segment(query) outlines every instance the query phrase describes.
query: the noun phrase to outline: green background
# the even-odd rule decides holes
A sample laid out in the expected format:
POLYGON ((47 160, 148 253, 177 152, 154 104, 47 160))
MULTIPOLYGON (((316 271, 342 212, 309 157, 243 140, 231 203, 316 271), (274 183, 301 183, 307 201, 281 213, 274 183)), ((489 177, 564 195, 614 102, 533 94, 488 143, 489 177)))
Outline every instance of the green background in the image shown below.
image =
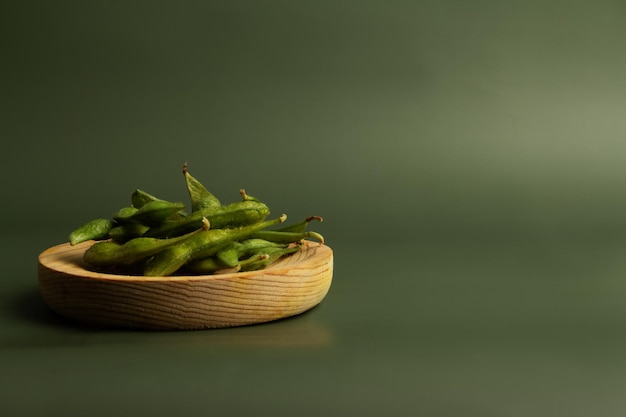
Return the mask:
POLYGON ((615 416, 624 414, 626 295, 626 76, 626 4, 618 1, 192 1, 6 2, 0 5, 2 181, 2 284, 0 411, 3 416, 144 414, 170 415, 180 409, 185 415, 347 415, 615 416), (127 203, 135 187, 171 200, 186 200, 182 163, 224 202, 236 201, 241 187, 292 219, 321 214, 325 222, 315 225, 335 252, 335 275, 330 294, 319 307, 297 318, 259 326, 203 332, 140 333, 76 327, 48 312, 37 294, 36 257, 45 248, 64 241, 69 231, 93 217, 106 217, 127 203))

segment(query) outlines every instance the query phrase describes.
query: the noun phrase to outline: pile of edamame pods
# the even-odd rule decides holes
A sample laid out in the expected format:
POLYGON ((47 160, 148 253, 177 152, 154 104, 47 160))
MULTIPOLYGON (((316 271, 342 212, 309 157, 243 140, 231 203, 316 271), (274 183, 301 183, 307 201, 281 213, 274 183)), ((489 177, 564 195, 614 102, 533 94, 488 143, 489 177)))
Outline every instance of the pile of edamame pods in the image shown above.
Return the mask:
POLYGON ((110 273, 158 277, 176 274, 199 275, 258 270, 266 267, 281 258, 300 250, 304 240, 312 238, 324 244, 324 239, 319 233, 305 230, 311 221, 323 221, 320 216, 312 216, 294 224, 282 225, 286 220, 286 215, 267 220, 270 210, 266 204, 240 189, 241 201, 225 205, 198 180, 190 174, 186 162, 182 168, 191 203, 191 211, 187 211, 184 203, 167 201, 139 189, 132 193, 130 206, 121 208, 110 218, 96 218, 71 232, 68 239, 71 245, 92 240, 97 241, 84 252, 84 261, 97 270, 110 273))

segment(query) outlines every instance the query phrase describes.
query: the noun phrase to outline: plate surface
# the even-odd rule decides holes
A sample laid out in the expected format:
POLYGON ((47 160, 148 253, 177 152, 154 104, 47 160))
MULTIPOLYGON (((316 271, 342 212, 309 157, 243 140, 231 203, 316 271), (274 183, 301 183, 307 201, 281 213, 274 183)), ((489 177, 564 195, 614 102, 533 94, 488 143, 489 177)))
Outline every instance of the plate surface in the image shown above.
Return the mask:
POLYGON ((58 314, 83 323, 108 326, 162 330, 214 328, 247 325, 275 320, 299 314, 319 304, 329 291, 333 272, 333 252, 329 246, 306 240, 301 250, 276 262, 264 270, 214 275, 190 276, 149 277, 106 274, 89 270, 82 258, 85 251, 94 242, 86 242, 72 247, 67 243, 49 248, 40 254, 38 270, 40 291, 46 304, 58 314))

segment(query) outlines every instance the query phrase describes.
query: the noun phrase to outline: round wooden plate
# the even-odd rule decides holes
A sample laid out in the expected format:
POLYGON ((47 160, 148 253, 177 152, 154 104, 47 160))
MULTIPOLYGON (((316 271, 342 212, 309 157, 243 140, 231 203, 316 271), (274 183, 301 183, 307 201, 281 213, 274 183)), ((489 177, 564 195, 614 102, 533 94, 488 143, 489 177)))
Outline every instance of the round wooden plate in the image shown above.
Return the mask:
POLYGON ((333 252, 329 246, 306 240, 301 250, 276 262, 263 270, 257 271, 199 276, 184 276, 150 277, 108 274, 91 271, 83 260, 83 254, 93 241, 73 246, 67 243, 51 247, 40 254, 38 270, 40 291, 46 304, 53 310, 63 316, 83 323, 119 327, 168 330, 214 328, 247 325, 275 320, 299 314, 319 304, 329 291, 333 272, 333 252))

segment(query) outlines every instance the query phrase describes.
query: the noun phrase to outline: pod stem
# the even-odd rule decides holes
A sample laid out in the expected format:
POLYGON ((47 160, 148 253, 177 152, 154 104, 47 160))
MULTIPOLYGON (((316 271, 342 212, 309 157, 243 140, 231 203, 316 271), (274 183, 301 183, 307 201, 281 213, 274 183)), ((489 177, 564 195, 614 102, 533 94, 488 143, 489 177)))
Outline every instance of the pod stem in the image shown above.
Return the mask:
POLYGON ((320 245, 325 243, 324 238, 322 235, 318 233, 313 231, 306 232, 309 237, 317 239, 319 241, 320 245))
POLYGON ((251 196, 246 193, 245 189, 241 188, 239 191, 243 201, 253 201, 260 202, 260 200, 258 198, 251 196))

